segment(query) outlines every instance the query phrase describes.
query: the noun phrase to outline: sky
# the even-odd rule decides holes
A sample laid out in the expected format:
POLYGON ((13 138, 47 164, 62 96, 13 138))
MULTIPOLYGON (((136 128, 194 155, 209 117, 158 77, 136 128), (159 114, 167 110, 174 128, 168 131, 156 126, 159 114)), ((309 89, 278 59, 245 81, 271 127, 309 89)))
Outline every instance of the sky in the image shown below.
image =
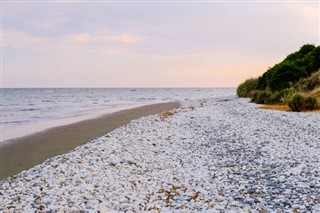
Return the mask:
POLYGON ((247 78, 259 76, 269 68, 282 60, 290 53, 296 51, 305 43, 320 45, 320 2, 284 1, 143 1, 53 1, 48 2, 34 1, 2 1, 1 3, 1 52, 1 87, 235 87, 247 78))

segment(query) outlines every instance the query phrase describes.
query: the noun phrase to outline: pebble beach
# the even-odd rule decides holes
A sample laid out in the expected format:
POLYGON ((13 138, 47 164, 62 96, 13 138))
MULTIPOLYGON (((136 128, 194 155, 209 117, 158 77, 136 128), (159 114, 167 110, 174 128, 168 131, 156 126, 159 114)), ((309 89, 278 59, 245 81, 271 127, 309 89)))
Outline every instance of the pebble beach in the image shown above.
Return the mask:
POLYGON ((111 132, 69 152, 50 159, 30 169, 0 181, 0 212, 208 212, 320 212, 320 113, 300 113, 258 109, 258 105, 252 103, 247 99, 228 97, 181 102, 181 108, 155 115, 151 115, 135 120, 111 132))

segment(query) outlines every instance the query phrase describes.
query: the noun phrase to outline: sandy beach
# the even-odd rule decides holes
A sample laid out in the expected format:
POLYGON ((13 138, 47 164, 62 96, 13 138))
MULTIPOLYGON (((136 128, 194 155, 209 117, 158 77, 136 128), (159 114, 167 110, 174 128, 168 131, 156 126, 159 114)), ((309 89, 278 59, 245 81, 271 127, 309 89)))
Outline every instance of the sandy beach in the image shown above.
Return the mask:
POLYGON ((320 212, 320 124, 319 113, 298 113, 259 109, 259 105, 250 103, 248 99, 228 98, 226 99, 202 100, 182 103, 181 108, 162 114, 152 115, 135 120, 72 151, 50 159, 13 177, 0 181, 0 192, 3 204, 0 210, 5 212, 11 210, 29 212, 39 211, 58 212, 158 212, 320 212))
POLYGON ((38 164, 51 157, 68 152, 78 146, 86 143, 91 140, 126 124, 132 120, 144 116, 158 113, 179 107, 179 103, 163 103, 161 104, 154 104, 121 111, 113 113, 94 119, 87 120, 64 126, 54 128, 24 137, 9 141, 9 142, 1 146, 0 179, 2 179, 15 174, 23 170, 28 169, 38 164))

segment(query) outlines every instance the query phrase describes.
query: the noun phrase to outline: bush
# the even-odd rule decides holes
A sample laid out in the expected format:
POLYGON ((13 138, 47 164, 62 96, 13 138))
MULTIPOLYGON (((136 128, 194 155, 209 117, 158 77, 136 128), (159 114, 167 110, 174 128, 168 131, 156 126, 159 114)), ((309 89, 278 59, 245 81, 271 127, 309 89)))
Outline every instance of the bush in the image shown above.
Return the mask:
POLYGON ((254 90, 250 92, 251 102, 257 103, 257 101, 258 95, 260 91, 256 90, 254 90))
POLYGON ((237 95, 240 97, 251 97, 251 95, 252 91, 256 90, 258 83, 258 79, 256 78, 252 78, 248 79, 244 82, 239 85, 237 89, 237 95))
POLYGON ((305 92, 315 89, 316 87, 320 85, 320 70, 314 73, 310 76, 306 78, 300 79, 294 86, 294 88, 298 90, 298 91, 305 92))
POLYGON ((255 103, 260 104, 264 104, 268 102, 269 95, 268 92, 264 91, 260 91, 257 96, 255 103))
POLYGON ((277 92, 270 92, 269 97, 267 101, 268 104, 277 104, 281 102, 282 94, 280 92, 276 91, 277 92))
POLYGON ((299 111, 308 110, 312 110, 317 108, 318 107, 317 103, 317 99, 313 97, 304 97, 302 94, 296 93, 289 99, 288 105, 292 111, 301 112, 299 111))
POLYGON ((298 112, 302 111, 304 108, 304 100, 305 100, 304 96, 299 93, 294 94, 289 100, 288 103, 289 108, 293 111, 298 112))
POLYGON ((256 91, 251 92, 251 101, 254 102, 258 104, 275 104, 281 102, 281 99, 280 92, 273 92, 266 90, 260 91, 254 90, 256 91))
POLYGON ((268 80, 267 79, 267 84, 269 88, 273 91, 278 91, 282 89, 288 88, 294 83, 298 81, 304 75, 304 71, 302 67, 296 66, 293 62, 289 61, 288 61, 278 64, 272 68, 272 71, 268 80))
POLYGON ((295 92, 293 89, 282 89, 279 93, 279 98, 280 102, 285 103, 283 104, 287 104, 289 100, 291 97, 295 92))
POLYGON ((317 108, 317 99, 313 97, 306 97, 304 101, 304 109, 307 110, 312 110, 317 108))
POLYGON ((300 50, 296 52, 291 54, 285 59, 281 62, 268 69, 263 75, 259 77, 257 89, 262 90, 269 88, 273 91, 278 91, 282 89, 288 88, 297 82, 301 79, 309 76, 320 68, 320 46, 316 46, 307 44, 300 48, 300 50))

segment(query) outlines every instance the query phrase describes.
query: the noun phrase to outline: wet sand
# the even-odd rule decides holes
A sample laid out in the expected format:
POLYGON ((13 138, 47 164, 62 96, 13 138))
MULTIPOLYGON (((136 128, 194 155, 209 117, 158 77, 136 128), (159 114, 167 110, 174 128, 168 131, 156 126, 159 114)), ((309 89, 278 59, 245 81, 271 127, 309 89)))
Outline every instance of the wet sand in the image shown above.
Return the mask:
POLYGON ((115 129, 128 123, 132 120, 141 117, 153 114, 156 114, 179 107, 179 103, 174 102, 172 103, 168 103, 154 104, 121 111, 110 114, 94 119, 87 120, 64 126, 57 127, 41 132, 28 136, 12 140, 8 143, 1 146, 0 175, 0 179, 2 179, 18 173, 41 163, 47 159, 67 152, 78 146, 86 143, 115 129))

